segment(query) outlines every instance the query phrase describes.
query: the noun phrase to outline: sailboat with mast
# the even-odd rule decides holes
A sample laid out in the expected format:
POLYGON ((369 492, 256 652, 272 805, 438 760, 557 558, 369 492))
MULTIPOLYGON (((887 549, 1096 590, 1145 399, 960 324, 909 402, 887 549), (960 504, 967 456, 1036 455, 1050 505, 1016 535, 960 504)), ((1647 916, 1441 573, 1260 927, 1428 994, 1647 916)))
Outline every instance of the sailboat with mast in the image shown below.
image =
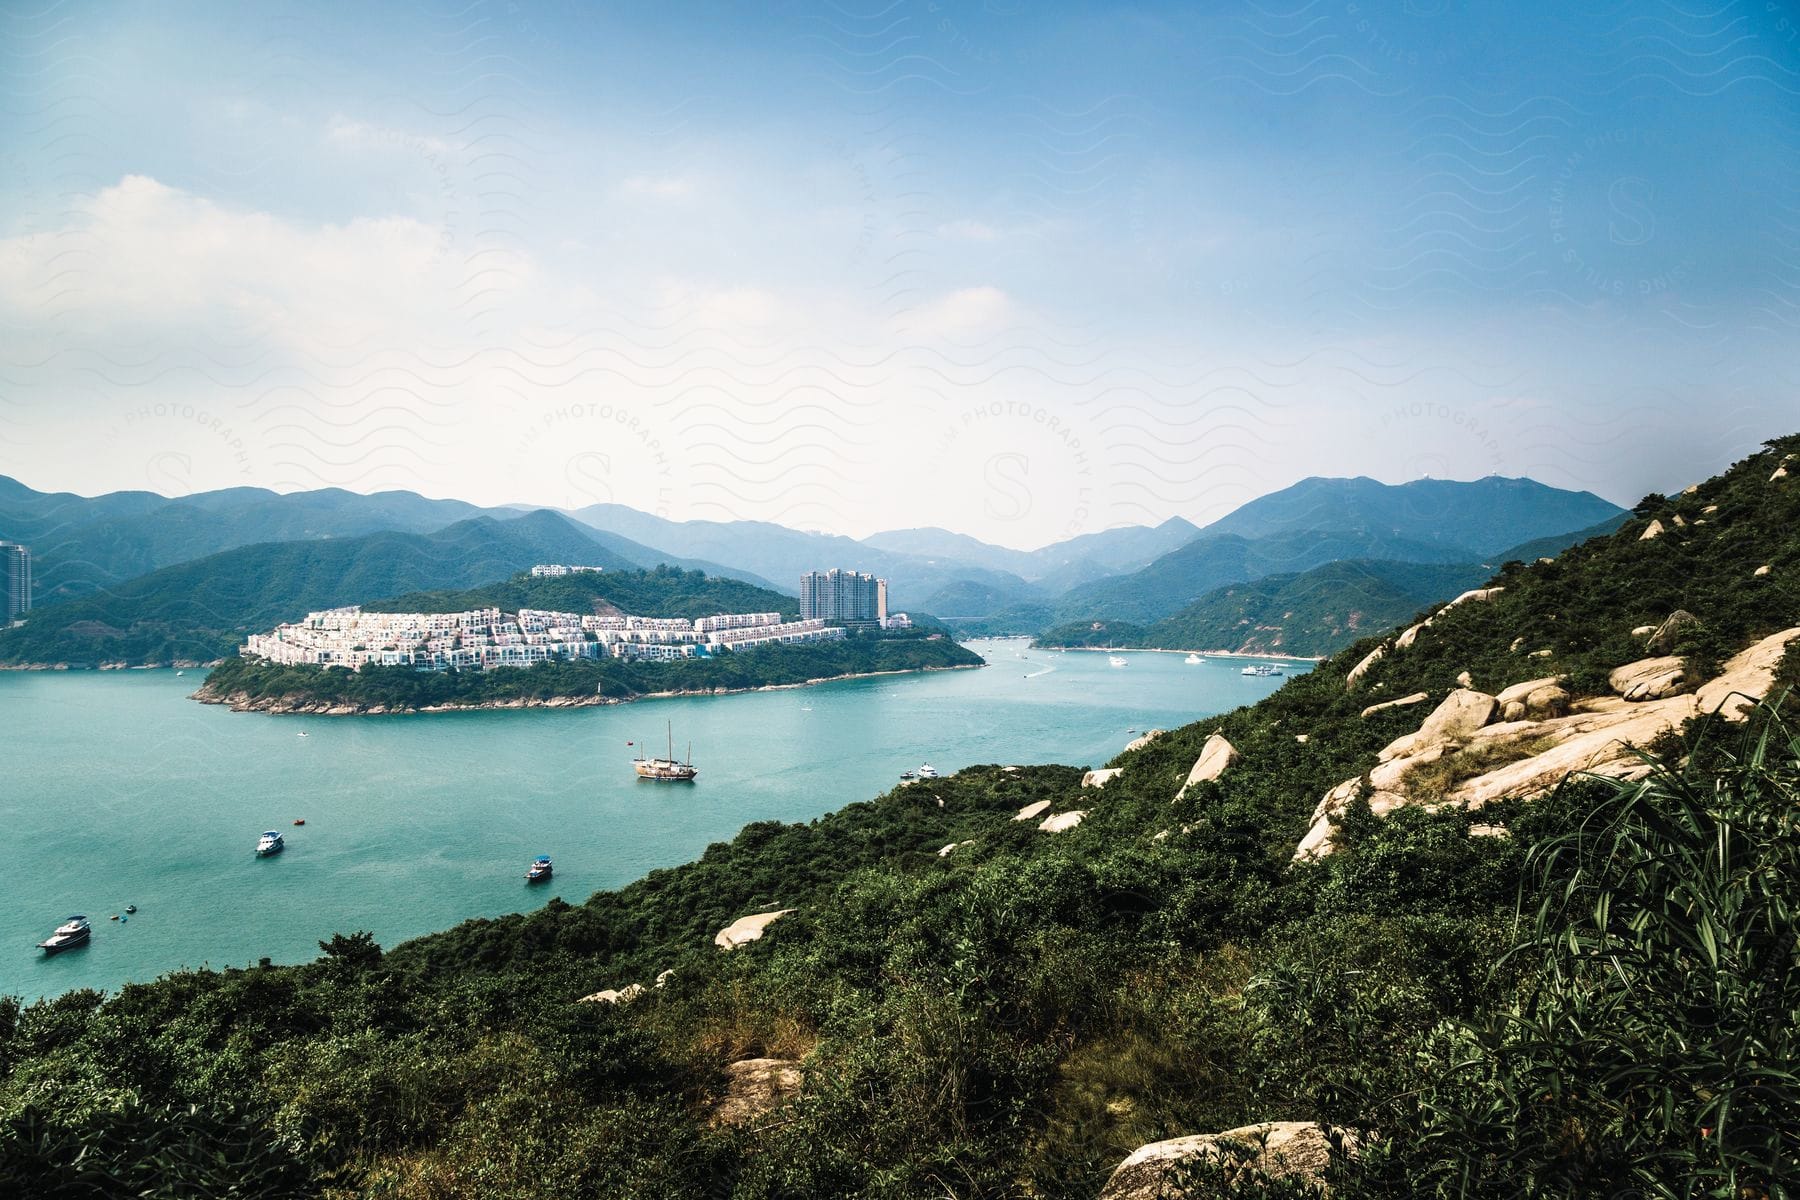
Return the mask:
POLYGON ((676 761, 673 756, 672 725, 671 721, 668 725, 668 752, 666 758, 646 758, 641 751, 633 761, 634 770, 640 778, 656 781, 681 782, 692 782, 697 774, 697 769, 693 766, 690 741, 686 762, 676 761))

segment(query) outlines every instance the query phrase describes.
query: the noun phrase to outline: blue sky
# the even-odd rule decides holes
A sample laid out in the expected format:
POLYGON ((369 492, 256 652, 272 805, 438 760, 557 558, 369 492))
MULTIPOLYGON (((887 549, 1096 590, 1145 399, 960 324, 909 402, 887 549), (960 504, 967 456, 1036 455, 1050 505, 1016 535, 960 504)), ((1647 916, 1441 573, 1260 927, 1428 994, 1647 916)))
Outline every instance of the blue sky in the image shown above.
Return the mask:
POLYGON ((1800 18, 1772 3, 1520 5, 1300 0, 1280 5, 1051 5, 1026 2, 591 6, 455 0, 440 7, 65 4, 0 15, 6 77, 0 111, 0 469, 40 488, 401 487, 484 502, 625 503, 679 518, 748 516, 853 534, 935 523, 1017 547, 1178 514, 1200 522, 1305 475, 1527 475, 1625 501, 1705 475, 1800 421, 1795 325, 1800 321, 1800 18))

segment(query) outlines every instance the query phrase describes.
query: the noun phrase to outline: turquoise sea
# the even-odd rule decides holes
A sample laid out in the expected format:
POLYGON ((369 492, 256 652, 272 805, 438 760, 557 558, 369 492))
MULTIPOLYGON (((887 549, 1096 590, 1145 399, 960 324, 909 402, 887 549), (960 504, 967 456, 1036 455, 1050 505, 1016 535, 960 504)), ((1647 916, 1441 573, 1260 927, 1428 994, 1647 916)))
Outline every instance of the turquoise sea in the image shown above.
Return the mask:
POLYGON ((890 789, 902 771, 929 762, 945 774, 975 763, 1104 763, 1140 729, 1171 727, 1263 697, 1283 680, 1241 676, 1242 659, 1187 665, 1179 654, 1127 653, 1120 668, 1104 653, 1039 651, 1014 640, 972 643, 990 664, 984 669, 846 681, 807 688, 592 708, 346 718, 238 714, 187 700, 205 672, 0 673, 0 992, 32 999, 78 987, 113 988, 182 967, 306 961, 332 932, 370 929, 384 946, 477 917, 522 910, 559 895, 572 902, 692 858, 753 820, 801 821, 890 789), (631 771, 632 741, 662 751, 668 721, 681 754, 690 738, 700 778, 693 786, 640 783, 631 771), (92 944, 46 959, 34 944, 75 911, 93 919, 92 944), (554 882, 528 889, 522 873, 537 853, 555 857, 554 882), (251 851, 265 828, 286 834, 287 852, 261 861, 251 851), (140 910, 122 923, 107 919, 130 903, 140 910))

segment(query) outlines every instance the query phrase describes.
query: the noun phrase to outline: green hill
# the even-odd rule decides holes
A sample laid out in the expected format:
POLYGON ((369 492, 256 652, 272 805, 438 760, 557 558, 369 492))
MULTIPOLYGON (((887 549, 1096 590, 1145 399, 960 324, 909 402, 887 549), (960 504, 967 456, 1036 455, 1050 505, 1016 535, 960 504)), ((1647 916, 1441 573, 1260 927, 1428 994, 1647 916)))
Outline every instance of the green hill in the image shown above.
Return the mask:
POLYGON ((1260 538, 1283 533, 1329 531, 1401 537, 1459 550, 1465 560, 1482 559, 1526 540, 1557 535, 1618 518, 1624 510, 1592 493, 1561 490, 1529 479, 1492 476, 1476 481, 1421 479, 1393 486, 1367 478, 1311 478, 1252 501, 1205 528, 1208 533, 1260 538))
MULTIPOLYGON (((1499 799, 1485 807, 1347 805, 1327 858, 1294 861, 1326 790, 1367 773, 1430 709, 1371 705, 1417 691, 1442 700, 1465 669, 1487 690, 1556 672, 1575 701, 1608 691, 1607 672, 1647 653, 1639 628, 1687 612, 1669 646, 1697 671, 1800 618, 1800 437, 1788 437, 1682 497, 1650 496, 1619 532, 1498 575, 1499 592, 1437 613, 1408 643, 1373 634, 1253 706, 1194 722, 1119 755, 1102 789, 1071 767, 979 767, 891 792, 805 824, 755 823, 692 863, 584 901, 462 926, 386 950, 344 930, 307 966, 179 973, 110 998, 84 992, 0 1013, 0 1188, 50 1195, 78 1170, 118 1191, 189 1191, 219 1162, 273 1194, 435 1196, 1023 1197, 1092 1200, 1118 1163, 1143 1143, 1273 1121, 1324 1122, 1353 1135, 1329 1168, 1337 1200, 1434 1196, 1789 1196, 1800 1151, 1800 960, 1800 707, 1778 690, 1800 681, 1800 650, 1778 663, 1776 699, 1741 726, 1701 718, 1658 739, 1644 780, 1576 778, 1535 800, 1499 799), (721 1106, 733 1079, 773 1059, 798 1071, 798 1099, 737 1122, 721 1106), (727 953, 711 940, 732 919, 786 908, 760 940, 727 953), (1238 753, 1218 778, 1182 785, 1215 733, 1238 753), (1040 831, 1042 812, 1086 815, 1061 833, 1040 831), (578 998, 633 984, 643 990, 614 1004, 578 998)), ((1307 1191, 1199 1161, 1169 1197, 1290 1196, 1307 1191)))
POLYGON ((1129 575, 1109 578, 1075 588, 1054 603, 1059 622, 1103 620, 1121 620, 1147 624, 1170 615, 1216 588, 1272 575, 1300 573, 1329 562, 1347 559, 1380 559, 1427 563, 1464 563, 1476 557, 1469 549, 1381 534, 1304 531, 1249 538, 1234 534, 1206 534, 1129 575))
POLYGON ((705 573, 663 566, 652 570, 608 570, 599 574, 581 573, 558 577, 533 577, 524 571, 503 581, 463 589, 416 592, 363 602, 362 607, 373 612, 452 612, 490 606, 514 613, 521 607, 587 613, 607 605, 623 613, 650 617, 689 618, 732 612, 778 612, 788 617, 798 617, 799 605, 795 597, 734 579, 709 577, 705 573))
POLYGON ((32 610, 25 625, 0 632, 0 664, 145 665, 208 661, 234 653, 244 636, 316 610, 427 587, 461 587, 554 560, 634 571, 637 565, 601 547, 581 527, 556 514, 542 511, 507 521, 482 516, 429 534, 382 532, 356 537, 270 543, 243 547, 158 570, 101 593, 32 610))

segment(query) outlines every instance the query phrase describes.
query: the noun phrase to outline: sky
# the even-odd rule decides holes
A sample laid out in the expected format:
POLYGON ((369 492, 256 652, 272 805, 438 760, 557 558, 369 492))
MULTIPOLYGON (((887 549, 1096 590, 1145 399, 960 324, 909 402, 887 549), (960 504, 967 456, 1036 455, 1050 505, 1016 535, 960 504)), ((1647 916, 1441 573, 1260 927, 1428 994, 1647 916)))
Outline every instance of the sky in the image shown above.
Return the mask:
POLYGON ((751 518, 851 535, 934 524, 1021 549, 1125 524, 1208 519, 1308 475, 1528 477, 1626 502, 1707 476, 1800 422, 1800 13, 1782 0, 1509 4, 1284 0, 1279 3, 1053 4, 1023 0, 616 4, 452 0, 403 6, 42 2, 0 10, 0 471, 46 491, 400 488, 487 504, 624 504, 676 519, 751 518))

